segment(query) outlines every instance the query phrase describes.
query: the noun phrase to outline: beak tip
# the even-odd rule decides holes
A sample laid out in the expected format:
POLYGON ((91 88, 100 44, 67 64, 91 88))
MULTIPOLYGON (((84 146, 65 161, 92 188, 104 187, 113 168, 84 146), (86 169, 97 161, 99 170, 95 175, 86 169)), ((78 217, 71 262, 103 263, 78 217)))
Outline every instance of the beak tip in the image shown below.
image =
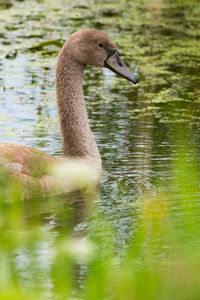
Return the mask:
POLYGON ((137 79, 135 78, 134 77, 133 83, 136 84, 137 83, 137 79))
POLYGON ((136 84, 137 83, 137 79, 132 75, 130 79, 129 79, 132 83, 136 84))

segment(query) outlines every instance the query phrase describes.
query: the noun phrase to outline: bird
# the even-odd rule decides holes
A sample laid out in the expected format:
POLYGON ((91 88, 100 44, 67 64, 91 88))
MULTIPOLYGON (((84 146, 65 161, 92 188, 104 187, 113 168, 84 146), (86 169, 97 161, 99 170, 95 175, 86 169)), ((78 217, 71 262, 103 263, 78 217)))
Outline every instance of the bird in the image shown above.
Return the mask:
POLYGON ((99 67, 104 67, 133 83, 136 84, 136 77, 129 71, 121 57, 116 44, 110 39, 106 33, 95 29, 81 29, 69 35, 58 55, 55 73, 55 78, 56 96, 60 128, 62 139, 62 157, 58 158, 33 148, 26 146, 1 142, 0 145, 0 169, 6 166, 9 171, 26 183, 32 183, 39 184, 43 190, 49 190, 49 169, 54 165, 61 162, 62 165, 62 159, 84 159, 91 165, 99 170, 102 168, 101 157, 94 139, 94 136, 90 128, 89 121, 84 100, 84 96, 82 82, 84 71, 88 65, 99 67))

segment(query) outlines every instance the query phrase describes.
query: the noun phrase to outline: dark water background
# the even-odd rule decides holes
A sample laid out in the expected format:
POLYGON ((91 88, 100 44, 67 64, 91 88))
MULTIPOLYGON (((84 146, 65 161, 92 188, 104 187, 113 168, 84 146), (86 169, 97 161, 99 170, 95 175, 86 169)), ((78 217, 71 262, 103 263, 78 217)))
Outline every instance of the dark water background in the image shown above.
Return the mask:
POLYGON ((61 155, 61 140, 57 115, 54 81, 54 73, 56 58, 59 48, 55 46, 49 46, 40 51, 33 52, 27 49, 44 41, 57 40, 64 42, 68 35, 81 28, 95 28, 106 32, 117 44, 124 60, 138 79, 138 84, 134 86, 108 71, 90 67, 85 73, 84 82, 85 99, 92 129, 102 157, 105 173, 101 195, 101 206, 110 219, 119 229, 119 235, 123 240, 129 224, 136 195, 147 189, 152 189, 156 186, 161 186, 166 190, 172 178, 172 163, 176 157, 177 144, 186 145, 188 150, 187 158, 189 162, 194 153, 198 155, 199 148, 200 92, 200 2, 195 0, 175 1, 166 0, 144 1, 140 0, 120 1, 47 1, 0 1, 0 140, 30 146, 57 156, 61 155))

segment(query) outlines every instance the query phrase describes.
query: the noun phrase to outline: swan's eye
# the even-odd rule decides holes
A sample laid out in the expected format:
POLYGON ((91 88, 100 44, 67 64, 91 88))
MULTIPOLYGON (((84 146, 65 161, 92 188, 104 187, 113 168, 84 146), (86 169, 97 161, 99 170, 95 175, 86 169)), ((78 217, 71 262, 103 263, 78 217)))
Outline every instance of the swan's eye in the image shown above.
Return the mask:
POLYGON ((100 48, 104 48, 104 43, 100 42, 98 44, 99 49, 100 48))

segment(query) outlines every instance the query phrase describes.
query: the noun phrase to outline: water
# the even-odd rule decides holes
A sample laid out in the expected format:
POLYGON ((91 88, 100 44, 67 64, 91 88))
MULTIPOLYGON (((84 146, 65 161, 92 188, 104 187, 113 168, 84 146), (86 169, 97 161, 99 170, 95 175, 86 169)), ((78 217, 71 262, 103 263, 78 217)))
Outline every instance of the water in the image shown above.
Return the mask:
POLYGON ((103 30, 116 41, 123 58, 138 80, 138 84, 134 86, 108 71, 89 67, 85 73, 84 82, 84 90, 87 109, 95 139, 101 154, 105 172, 101 196, 100 205, 110 221, 119 229, 119 244, 124 243, 128 235, 128 227, 132 217, 132 206, 138 194, 154 188, 159 185, 166 189, 173 177, 173 163, 177 153, 177 145, 185 145, 189 149, 187 159, 193 165, 192 156, 199 152, 200 121, 200 81, 199 77, 200 59, 200 24, 199 20, 200 8, 198 1, 174 1, 166 0, 144 1, 139 0, 121 1, 117 5, 111 1, 102 2, 96 1, 33 1, 16 1, 1 5, 0 20, 0 140, 30 146, 57 156, 61 155, 61 142, 55 98, 54 73, 56 58, 59 48, 55 46, 47 47, 42 51, 31 52, 27 49, 44 41, 53 40, 64 41, 70 33, 81 28, 91 27, 103 30))

